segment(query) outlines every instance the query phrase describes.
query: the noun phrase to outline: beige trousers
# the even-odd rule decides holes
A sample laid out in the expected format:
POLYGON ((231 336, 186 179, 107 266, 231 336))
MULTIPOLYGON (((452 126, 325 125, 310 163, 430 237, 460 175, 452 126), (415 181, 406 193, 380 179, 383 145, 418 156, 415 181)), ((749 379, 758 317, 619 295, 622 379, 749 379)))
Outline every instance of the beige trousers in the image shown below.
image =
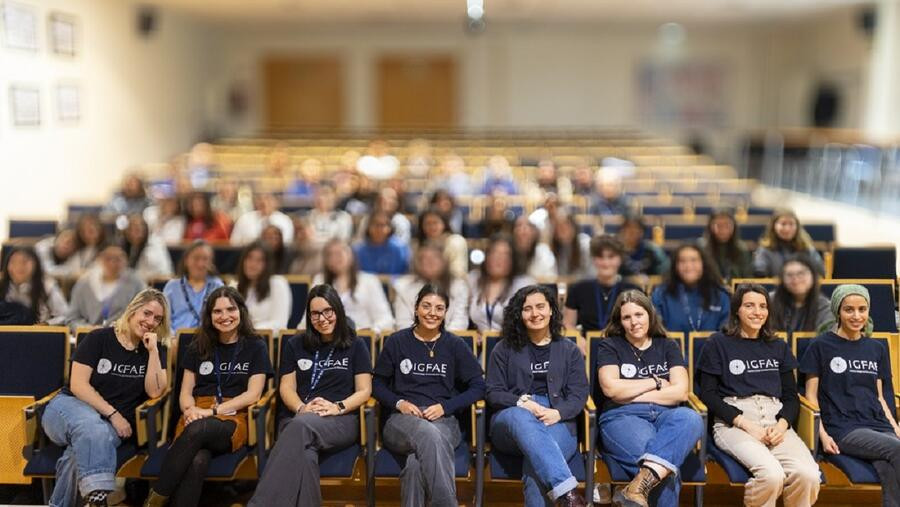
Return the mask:
MULTIPOLYGON (((815 503, 818 495, 820 483, 819 468, 808 449, 792 428, 786 432, 782 443, 774 447, 769 447, 742 430, 716 419, 713 429, 714 441, 719 448, 733 457, 751 471, 753 475, 745 486, 744 505, 750 507, 774 507, 778 497, 783 493, 784 507, 806 507, 815 503)), ((745 419, 765 427, 776 425, 776 416, 783 406, 779 399, 771 397, 755 395, 746 398, 726 397, 724 401, 742 411, 745 419)))

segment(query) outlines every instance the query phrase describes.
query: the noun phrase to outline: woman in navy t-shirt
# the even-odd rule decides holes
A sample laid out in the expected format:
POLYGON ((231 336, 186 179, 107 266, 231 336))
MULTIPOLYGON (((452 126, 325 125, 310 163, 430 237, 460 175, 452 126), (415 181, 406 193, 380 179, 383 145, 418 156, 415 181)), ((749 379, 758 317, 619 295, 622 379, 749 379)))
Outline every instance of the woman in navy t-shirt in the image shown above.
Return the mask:
POLYGON ((799 402, 793 371, 797 364, 786 342, 774 336, 769 323, 769 297, 765 289, 757 284, 741 284, 737 288, 731 302, 730 317, 723 334, 714 334, 703 347, 697 365, 701 389, 701 400, 706 404, 713 419, 713 436, 716 445, 750 470, 753 475, 745 484, 744 505, 773 507, 782 491, 785 506, 807 507, 815 503, 820 486, 819 469, 811 454, 792 427, 799 413, 799 402))
POLYGON ((231 287, 219 287, 211 292, 202 309, 202 324, 186 352, 179 400, 182 416, 176 429, 176 437, 165 456, 159 479, 150 492, 146 505, 161 506, 170 498, 173 506, 194 506, 199 504, 202 485, 210 459, 214 455, 232 452, 247 444, 247 408, 260 399, 268 376, 273 374, 266 343, 255 334, 245 302, 238 291, 231 287))
POLYGON ((141 291, 134 297, 113 327, 94 330, 79 343, 73 357, 70 384, 49 402, 42 417, 42 427, 51 441, 67 448, 57 464, 56 482, 49 505, 64 507, 71 506, 76 497, 76 487, 88 506, 105 506, 108 493, 115 489, 116 449, 119 443, 133 437, 135 425, 135 409, 148 398, 158 398, 168 384, 166 369, 166 349, 162 344, 169 336, 169 310, 162 292, 151 288, 141 291))
POLYGON ((457 506, 455 481, 454 450, 461 440, 461 433, 455 413, 467 409, 474 403, 483 398, 484 386, 481 367, 471 349, 463 340, 444 329, 444 319, 449 303, 449 297, 444 289, 427 283, 416 297, 414 325, 397 332, 386 339, 374 370, 373 391, 382 408, 382 416, 389 414, 382 433, 384 446, 392 452, 407 456, 401 474, 401 504, 406 507, 414 507, 428 504, 435 507, 457 506))
POLYGON ((305 318, 313 326, 306 333, 294 335, 285 346, 281 360, 279 392, 284 406, 295 417, 283 419, 278 441, 269 458, 263 475, 249 506, 271 507, 275 506, 322 505, 319 483, 319 452, 344 449, 359 440, 360 423, 358 409, 371 395, 371 360, 368 346, 349 326, 339 295, 330 285, 317 285, 309 291, 305 318))
POLYGON ((665 284, 656 287, 652 294, 652 301, 659 313, 665 327, 671 331, 687 333, 698 331, 717 331, 721 329, 729 314, 729 294, 723 286, 715 263, 709 260, 707 254, 695 245, 685 244, 676 249, 672 256, 671 268, 665 284))
POLYGON ((869 320, 870 297, 866 288, 858 285, 840 285, 833 293, 831 305, 837 325, 835 330, 821 335, 810 343, 800 363, 800 370, 807 375, 806 396, 821 409, 822 424, 819 428, 819 436, 824 452, 832 454, 844 454, 872 461, 881 479, 883 506, 900 506, 900 430, 891 410, 892 376, 889 350, 884 344, 869 337, 866 327, 869 320))
POLYGON ((584 358, 576 344, 563 336, 562 316, 554 294, 544 285, 529 285, 517 291, 504 311, 502 340, 493 348, 487 372, 487 401, 495 411, 490 424, 491 444, 504 453, 522 456, 524 461, 523 474, 525 506, 538 507, 553 502, 563 506, 584 505, 584 500, 577 493, 577 482, 567 464, 577 451, 576 418, 582 411, 589 394, 589 387, 584 367, 584 358))
POLYGON ((652 492, 658 506, 673 507, 678 505, 681 481, 678 475, 680 467, 705 430, 701 417, 690 408, 677 406, 687 400, 690 389, 689 376, 680 346, 675 340, 669 339, 649 298, 637 289, 621 293, 616 301, 592 366, 598 369, 598 378, 602 396, 598 399, 600 414, 598 423, 603 452, 614 459, 634 477, 624 489, 616 492, 616 503, 648 503, 652 492))

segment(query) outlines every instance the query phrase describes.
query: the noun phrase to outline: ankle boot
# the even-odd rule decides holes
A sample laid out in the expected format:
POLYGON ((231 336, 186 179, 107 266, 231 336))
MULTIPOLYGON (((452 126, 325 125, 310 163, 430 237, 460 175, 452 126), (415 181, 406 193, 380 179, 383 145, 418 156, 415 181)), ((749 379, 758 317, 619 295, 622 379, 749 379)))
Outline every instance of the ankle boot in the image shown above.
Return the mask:
POLYGON ((652 489, 661 481, 649 468, 641 467, 638 473, 628 485, 623 489, 617 492, 613 500, 614 505, 622 507, 648 507, 649 503, 648 498, 652 489))
POLYGON ((576 489, 572 489, 564 495, 556 500, 556 505, 560 507, 586 507, 586 503, 583 497, 578 495, 576 489))
POLYGON ((151 488, 147 497, 144 502, 143 507, 161 507, 165 506, 168 500, 168 496, 163 496, 157 493, 151 488))

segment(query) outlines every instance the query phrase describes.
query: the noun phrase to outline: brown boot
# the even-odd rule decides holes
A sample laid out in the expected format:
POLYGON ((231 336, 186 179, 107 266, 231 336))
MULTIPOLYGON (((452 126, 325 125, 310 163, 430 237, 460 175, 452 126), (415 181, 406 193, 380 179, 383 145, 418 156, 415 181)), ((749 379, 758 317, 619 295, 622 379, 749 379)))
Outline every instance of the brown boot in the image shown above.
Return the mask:
POLYGON ((166 505, 168 498, 157 493, 151 488, 149 493, 142 507, 162 507, 166 505))
POLYGON ((587 503, 583 497, 578 495, 576 489, 572 489, 562 496, 557 499, 556 505, 560 507, 586 507, 587 503))
POLYGON ((648 498, 652 489, 661 481, 649 468, 641 467, 638 473, 626 487, 614 495, 613 504, 618 507, 649 507, 648 498))

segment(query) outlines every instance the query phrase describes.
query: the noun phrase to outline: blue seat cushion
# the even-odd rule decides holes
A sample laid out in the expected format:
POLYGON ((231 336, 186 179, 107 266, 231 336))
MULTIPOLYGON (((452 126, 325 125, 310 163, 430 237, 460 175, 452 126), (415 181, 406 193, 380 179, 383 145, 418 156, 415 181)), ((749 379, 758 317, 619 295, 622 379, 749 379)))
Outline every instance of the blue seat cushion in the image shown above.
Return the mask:
POLYGON ((321 477, 352 477, 354 466, 358 457, 362 456, 362 447, 357 443, 346 448, 332 452, 323 452, 319 454, 319 468, 321 477))
MULTIPOLYGON (((56 463, 63 453, 66 447, 58 446, 52 443, 49 443, 41 449, 34 451, 32 457, 27 463, 24 469, 23 474, 27 476, 51 476, 55 475, 56 463)), ((135 443, 130 441, 121 445, 116 449, 117 455, 117 468, 121 466, 137 454, 137 448, 135 443)))
MULTIPOLYGON (((489 465, 492 479, 515 480, 522 480, 523 457, 521 456, 503 453, 493 448, 489 454, 489 465)), ((577 451, 567 463, 572 474, 579 482, 585 481, 585 456, 577 451)))
MULTIPOLYGON (((406 461, 407 455, 394 453, 384 448, 376 452, 375 461, 375 477, 399 477, 401 471, 406 461)), ((455 473, 456 477, 467 477, 472 459, 467 443, 466 441, 456 447, 454 459, 455 465, 455 473)))
MULTIPOLYGON (((207 477, 216 478, 227 478, 232 477, 243 460, 247 457, 249 450, 247 446, 245 446, 234 452, 214 456, 210 461, 207 473, 207 477)), ((150 453, 140 472, 142 477, 158 477, 160 473, 166 454, 168 450, 168 445, 164 445, 159 447, 150 453)))
POLYGON ((707 438, 707 451, 709 458, 719 464, 725 471, 729 478, 730 482, 735 483, 746 483, 750 477, 750 472, 741 464, 732 457, 717 447, 712 438, 707 438))
POLYGON ((875 467, 868 461, 843 454, 835 455, 827 454, 823 457, 825 461, 834 465, 844 473, 853 484, 879 484, 880 480, 875 467))
MULTIPOLYGON (((692 452, 686 458, 680 469, 681 477, 681 482, 706 482, 706 474, 704 465, 700 460, 699 456, 696 452, 692 452)), ((608 454, 602 454, 601 458, 606 465, 611 478, 615 482, 628 482, 633 478, 619 463, 608 454)))

